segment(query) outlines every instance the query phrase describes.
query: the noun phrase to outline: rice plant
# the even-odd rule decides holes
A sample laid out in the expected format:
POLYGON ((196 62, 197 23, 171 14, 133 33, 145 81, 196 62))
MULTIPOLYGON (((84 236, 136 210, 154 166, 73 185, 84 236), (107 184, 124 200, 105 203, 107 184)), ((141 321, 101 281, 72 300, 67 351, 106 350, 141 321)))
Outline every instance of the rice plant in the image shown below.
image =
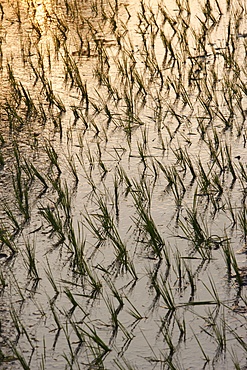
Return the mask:
POLYGON ((28 271, 28 274, 36 281, 40 279, 39 274, 37 268, 37 263, 35 255, 35 241, 34 241, 31 243, 28 239, 25 243, 25 249, 24 253, 25 257, 25 263, 27 267, 28 271))

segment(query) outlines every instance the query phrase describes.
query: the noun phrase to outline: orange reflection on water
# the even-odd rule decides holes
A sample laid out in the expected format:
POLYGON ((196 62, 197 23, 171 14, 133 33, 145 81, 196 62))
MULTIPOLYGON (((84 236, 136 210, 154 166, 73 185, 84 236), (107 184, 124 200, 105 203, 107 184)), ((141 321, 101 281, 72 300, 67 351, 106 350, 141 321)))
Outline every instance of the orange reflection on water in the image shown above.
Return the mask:
POLYGON ((53 13, 53 9, 52 5, 51 0, 21 0, 28 6, 29 14, 31 17, 32 21, 39 29, 42 34, 46 32, 50 22, 52 13, 53 13))

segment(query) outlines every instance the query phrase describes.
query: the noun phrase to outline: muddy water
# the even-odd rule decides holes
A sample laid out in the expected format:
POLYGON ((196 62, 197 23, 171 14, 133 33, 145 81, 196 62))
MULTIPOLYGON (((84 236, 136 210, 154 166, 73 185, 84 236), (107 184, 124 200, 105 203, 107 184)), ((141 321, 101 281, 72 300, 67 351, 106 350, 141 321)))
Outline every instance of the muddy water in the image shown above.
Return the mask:
POLYGON ((229 5, 212 1, 203 3, 191 1, 137 3, 61 1, 23 1, 2 1, 0 10, 1 64, 0 80, 1 84, 0 109, 3 165, 0 170, 1 198, 1 277, 0 340, 1 345, 0 368, 7 369, 33 368, 48 369, 136 369, 203 369, 232 369, 236 363, 246 367, 246 349, 243 343, 246 336, 245 239, 243 218, 245 214, 245 178, 239 163, 246 164, 246 134, 245 129, 246 93, 241 83, 246 81, 245 51, 246 47, 245 3, 234 1, 229 5), (190 224, 190 211, 194 211, 203 232, 198 236, 198 223, 190 224), (228 274, 225 249, 230 246, 233 253, 228 274), (6 240, 16 249, 17 253, 13 256, 6 240), (57 230, 53 218, 47 219, 48 211, 55 216, 57 230), (33 256, 37 270, 33 269, 33 256))

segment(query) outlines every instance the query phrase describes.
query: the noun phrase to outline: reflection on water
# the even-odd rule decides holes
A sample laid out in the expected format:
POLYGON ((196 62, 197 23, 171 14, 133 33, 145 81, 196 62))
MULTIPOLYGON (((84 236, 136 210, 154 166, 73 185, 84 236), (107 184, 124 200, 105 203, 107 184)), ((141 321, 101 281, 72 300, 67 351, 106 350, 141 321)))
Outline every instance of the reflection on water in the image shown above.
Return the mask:
POLYGON ((48 20, 51 18, 53 9, 52 10, 52 5, 50 0, 45 0, 47 1, 41 0, 35 0, 30 4, 28 1, 30 11, 31 11, 33 18, 34 21, 37 22, 38 27, 40 27, 42 31, 43 32, 47 31, 47 27, 49 27, 48 20))
POLYGON ((245 334, 246 290, 244 275, 245 253, 234 256, 235 247, 246 243, 246 107, 246 21, 242 1, 225 2, 185 0, 163 1, 125 1, 37 0, 29 1, 2 1, 3 16, 0 22, 2 60, 0 107, 0 256, 0 301, 4 303, 4 310, 0 308, 0 348, 4 341, 4 365, 6 369, 33 368, 115 369, 140 368, 148 370, 157 364, 163 369, 203 368, 207 364, 221 368, 233 367, 236 352, 243 366, 245 361, 246 348, 241 341, 245 334), (14 353, 14 364, 7 361, 6 353, 14 353), (10 314, 5 317, 5 307, 10 314))

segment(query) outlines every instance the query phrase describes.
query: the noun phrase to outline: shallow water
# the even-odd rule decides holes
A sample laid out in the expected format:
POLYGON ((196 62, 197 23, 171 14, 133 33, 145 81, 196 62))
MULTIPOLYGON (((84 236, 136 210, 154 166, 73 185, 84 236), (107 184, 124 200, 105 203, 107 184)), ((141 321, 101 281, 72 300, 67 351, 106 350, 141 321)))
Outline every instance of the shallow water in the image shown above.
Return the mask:
POLYGON ((239 362, 239 368, 246 367, 246 247, 246 131, 245 127, 246 107, 246 38, 245 3, 237 0, 228 3, 184 1, 121 2, 33 1, 2 1, 0 9, 0 38, 1 42, 0 149, 1 218, 0 301, 0 368, 5 369, 118 369, 233 369, 239 362), (12 257, 10 246, 17 251, 12 257))

